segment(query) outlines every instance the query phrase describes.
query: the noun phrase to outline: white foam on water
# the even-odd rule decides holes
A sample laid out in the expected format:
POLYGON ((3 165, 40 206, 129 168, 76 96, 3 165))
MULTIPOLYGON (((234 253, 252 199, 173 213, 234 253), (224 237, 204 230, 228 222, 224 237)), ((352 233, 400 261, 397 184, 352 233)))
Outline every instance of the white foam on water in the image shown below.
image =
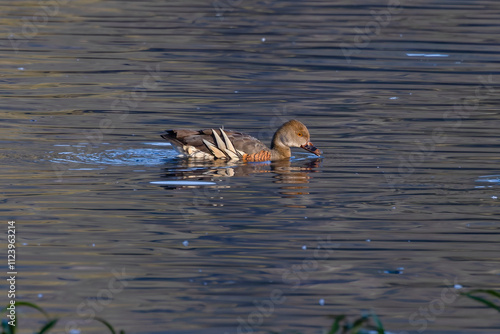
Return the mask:
POLYGON ((218 183, 206 181, 187 181, 179 180, 177 181, 153 181, 149 182, 152 184, 161 185, 215 185, 218 183))
POLYGON ((410 57, 449 57, 449 55, 443 54, 435 54, 417 53, 407 53, 406 55, 410 57))
POLYGON ((81 171, 94 170, 101 170, 104 168, 77 168, 71 169, 71 168, 67 170, 81 171))
MULTIPOLYGON (((484 176, 480 176, 476 181, 477 182, 483 182, 499 184, 500 186, 500 175, 488 175, 484 176)), ((490 187, 489 185, 488 187, 490 187)))

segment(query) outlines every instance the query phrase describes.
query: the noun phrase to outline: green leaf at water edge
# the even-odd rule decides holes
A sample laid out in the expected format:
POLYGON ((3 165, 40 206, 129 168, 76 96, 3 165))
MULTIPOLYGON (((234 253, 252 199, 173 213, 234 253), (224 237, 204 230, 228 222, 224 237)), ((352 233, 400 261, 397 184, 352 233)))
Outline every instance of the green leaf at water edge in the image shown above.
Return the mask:
MULTIPOLYGON (((33 303, 20 301, 16 301, 15 305, 16 307, 21 306, 26 306, 35 309, 44 315, 47 319, 47 320, 51 320, 51 319, 47 312, 45 311, 39 306, 33 303)), ((1 313, 5 312, 10 305, 9 305, 5 307, 0 311, 1 313)))
POLYGON ((369 321, 369 316, 365 315, 362 316, 353 323, 351 330, 352 333, 355 334, 359 333, 362 328, 363 325, 369 321))
POLYGON ((378 334, 385 334, 385 331, 382 323, 378 316, 373 312, 372 311, 371 315, 373 318, 376 325, 376 329, 378 334))
MULTIPOLYGON (((110 323, 103 319, 99 317, 95 317, 94 319, 99 322, 100 322, 106 326, 110 331, 112 334, 116 334, 116 333, 113 327, 110 323)), ((124 334, 124 332, 122 331, 120 331, 120 334, 122 333, 124 334)))
POLYGON ((500 298, 500 294, 496 291, 492 290, 485 290, 479 289, 477 290, 473 290, 467 293, 465 293, 461 294, 469 298, 477 301, 484 304, 485 305, 500 312, 500 305, 498 305, 491 301, 482 297, 474 295, 476 293, 486 293, 498 298, 500 298))
POLYGON ((2 319, 2 324, 1 322, 2 328, 2 334, 15 334, 15 327, 9 325, 7 320, 6 319, 2 319))
POLYGON ((59 319, 53 319, 45 324, 41 329, 38 334, 43 334, 48 333, 48 331, 54 327, 57 323, 59 319))
POLYGON ((340 328, 340 323, 347 317, 344 315, 340 315, 338 316, 333 316, 335 320, 328 334, 333 334, 337 333, 337 332, 340 328))

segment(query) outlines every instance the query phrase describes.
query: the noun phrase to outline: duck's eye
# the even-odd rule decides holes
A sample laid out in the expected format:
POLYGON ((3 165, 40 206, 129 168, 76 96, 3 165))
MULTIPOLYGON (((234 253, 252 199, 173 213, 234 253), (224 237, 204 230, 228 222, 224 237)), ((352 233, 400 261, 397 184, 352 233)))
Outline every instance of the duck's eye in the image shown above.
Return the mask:
POLYGON ((301 137, 304 135, 302 133, 298 133, 298 136, 301 137))

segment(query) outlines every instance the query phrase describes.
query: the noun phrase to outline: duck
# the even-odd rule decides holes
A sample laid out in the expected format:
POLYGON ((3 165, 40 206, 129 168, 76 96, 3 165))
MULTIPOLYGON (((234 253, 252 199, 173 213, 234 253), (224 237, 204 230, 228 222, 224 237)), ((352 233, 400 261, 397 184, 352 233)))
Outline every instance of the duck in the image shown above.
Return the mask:
POLYGON ((160 136, 171 143, 173 147, 181 156, 190 158, 208 160, 217 160, 219 159, 231 161, 258 162, 283 160, 291 157, 291 147, 300 147, 318 156, 323 153, 310 142, 310 135, 306 126, 298 120, 293 119, 286 122, 277 129, 273 136, 270 148, 256 138, 248 134, 240 132, 228 130, 221 128, 217 130, 211 129, 194 130, 192 129, 176 129, 168 130, 160 136))

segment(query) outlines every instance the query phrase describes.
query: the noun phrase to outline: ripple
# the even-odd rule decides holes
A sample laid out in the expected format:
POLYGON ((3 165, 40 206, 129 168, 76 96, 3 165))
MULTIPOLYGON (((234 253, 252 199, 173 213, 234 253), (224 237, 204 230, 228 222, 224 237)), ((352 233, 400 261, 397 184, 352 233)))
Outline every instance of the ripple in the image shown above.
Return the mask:
POLYGON ((500 185, 500 175, 488 175, 484 176, 480 176, 476 181, 477 182, 484 182, 488 185, 486 186, 477 186, 474 188, 492 188, 494 184, 495 185, 500 185))
POLYGON ((162 185, 213 185, 217 184, 215 182, 203 181, 184 181, 181 180, 177 181, 154 181, 150 182, 151 184, 162 185))
POLYGON ((406 55, 410 57, 449 57, 449 55, 445 54, 435 54, 417 53, 407 53, 406 55))
POLYGON ((58 153, 56 157, 52 158, 51 161, 57 163, 71 163, 94 164, 120 166, 149 166, 162 165, 166 159, 175 157, 175 152, 170 150, 158 149, 150 149, 139 148, 135 149, 114 149, 96 152, 76 151, 77 152, 67 151, 58 153))

